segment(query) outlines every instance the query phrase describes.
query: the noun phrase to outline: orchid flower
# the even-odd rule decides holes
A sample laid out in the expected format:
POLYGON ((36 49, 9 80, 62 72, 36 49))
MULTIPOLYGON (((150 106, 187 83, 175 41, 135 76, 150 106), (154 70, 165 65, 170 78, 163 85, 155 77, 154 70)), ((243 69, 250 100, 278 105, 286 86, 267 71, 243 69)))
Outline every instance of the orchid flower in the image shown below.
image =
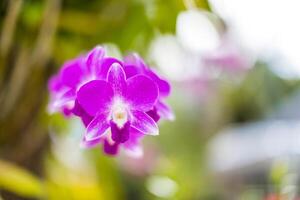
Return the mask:
POLYGON ((143 75, 136 75, 126 80, 126 76, 124 71, 120 65, 115 63, 111 67, 107 75, 107 80, 97 80, 91 81, 80 88, 77 95, 78 101, 82 107, 90 116, 94 116, 94 118, 87 127, 87 131, 85 136, 86 140, 92 140, 103 135, 108 128, 111 128, 112 139, 116 142, 124 142, 128 140, 130 128, 134 128, 145 134, 154 135, 158 135, 158 128, 155 122, 146 112, 152 109, 156 102, 158 97, 158 89, 156 84, 149 78, 143 75))
POLYGON ((157 75, 153 70, 149 68, 137 54, 133 54, 125 58, 124 62, 114 58, 106 56, 103 48, 98 46, 87 54, 65 63, 59 73, 51 78, 49 82, 50 98, 50 111, 58 111, 67 115, 74 115, 80 117, 86 128, 81 144, 81 146, 90 148, 102 143, 104 152, 111 155, 115 155, 119 152, 120 146, 128 154, 134 156, 141 156, 143 152, 140 143, 141 139, 146 135, 158 135, 159 132, 157 123, 161 117, 167 119, 173 119, 174 116, 171 110, 164 102, 165 98, 169 96, 170 92, 170 86, 168 82, 157 75))

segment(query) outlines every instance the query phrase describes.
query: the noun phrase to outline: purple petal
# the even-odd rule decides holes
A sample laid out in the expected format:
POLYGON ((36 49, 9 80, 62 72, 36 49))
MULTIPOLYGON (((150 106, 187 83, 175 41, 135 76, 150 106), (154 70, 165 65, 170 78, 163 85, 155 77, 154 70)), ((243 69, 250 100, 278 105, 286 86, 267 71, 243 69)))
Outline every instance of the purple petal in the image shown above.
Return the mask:
POLYGON ((159 131, 157 125, 153 119, 150 116, 143 112, 139 111, 132 111, 132 113, 133 117, 131 126, 139 131, 144 134, 151 135, 158 135, 159 133, 159 131))
POLYGON ((126 78, 125 73, 123 69, 120 64, 114 63, 110 68, 107 76, 107 80, 110 84, 113 89, 115 94, 117 94, 121 96, 126 92, 126 86, 127 88, 126 82, 126 78))
POLYGON ((61 80, 59 74, 55 75, 54 75, 49 79, 48 84, 48 90, 52 93, 58 92, 63 86, 61 82, 61 80))
POLYGON ((110 126, 108 119, 108 115, 105 113, 100 113, 102 114, 98 114, 90 123, 87 127, 87 128, 86 132, 84 136, 86 141, 91 141, 101 137, 107 131, 110 126))
POLYGON ((153 108, 153 109, 147 112, 147 116, 148 115, 156 122, 158 122, 160 118, 160 116, 157 111, 156 107, 153 108))
POLYGON ((134 157, 141 157, 143 154, 143 149, 139 143, 140 143, 140 141, 144 135, 137 130, 133 128, 131 128, 130 131, 130 139, 126 141, 123 145, 125 151, 129 156, 134 157))
POLYGON ((83 115, 80 116, 80 117, 86 128, 88 126, 93 119, 93 117, 92 117, 87 114, 83 115))
POLYGON ((80 105, 76 99, 75 101, 75 105, 72 111, 73 114, 80 117, 85 126, 86 127, 87 127, 89 123, 93 120, 93 117, 87 114, 80 105))
POLYGON ((135 158, 139 158, 143 156, 144 153, 143 150, 142 146, 140 144, 136 144, 134 145, 127 146, 125 147, 124 145, 125 153, 129 156, 135 158))
POLYGON ((127 79, 135 75, 140 74, 142 73, 141 69, 134 65, 126 65, 125 64, 124 69, 127 79))
POLYGON ((90 141, 86 140, 86 139, 84 136, 80 144, 80 147, 85 148, 91 148, 96 146, 100 143, 103 142, 104 139, 100 137, 93 140, 88 140, 90 141))
POLYGON ((143 60, 138 54, 134 53, 132 54, 130 54, 124 58, 124 61, 125 65, 133 65, 138 67, 142 69, 142 70, 146 68, 147 68, 145 62, 143 60))
POLYGON ((118 152, 119 143, 112 143, 109 141, 107 140, 109 139, 105 139, 104 142, 103 146, 103 150, 106 154, 111 155, 116 155, 118 152))
POLYGON ((123 143, 126 142, 129 138, 130 123, 128 122, 126 122, 122 128, 119 128, 112 120, 110 123, 111 130, 111 134, 112 138, 115 142, 123 143))
POLYGON ((79 103, 81 106, 89 115, 94 116, 99 112, 101 112, 106 111, 113 98, 113 91, 111 87, 106 81, 99 80, 95 80, 87 83, 80 88, 77 94, 77 98, 79 103))
POLYGON ((72 109, 74 107, 74 103, 76 96, 75 90, 71 89, 65 92, 62 91, 54 94, 54 95, 51 99, 50 103, 48 107, 49 112, 52 113, 59 111, 63 111, 64 108, 72 109))
POLYGON ((158 96, 158 89, 156 84, 150 79, 143 75, 137 75, 128 79, 127 80, 127 91, 126 98, 127 100, 135 110, 148 111, 152 109, 157 100, 158 96))
POLYGON ((131 54, 127 56, 126 56, 124 60, 124 66, 125 72, 128 78, 134 75, 139 74, 143 74, 149 77, 150 78, 158 85, 160 94, 158 95, 163 96, 168 96, 170 93, 170 87, 169 83, 165 80, 159 77, 155 71, 147 66, 141 57, 137 54, 131 54))
POLYGON ((94 74, 98 71, 101 59, 104 57, 105 52, 104 48, 100 46, 96 46, 95 48, 88 53, 86 60, 86 64, 88 71, 94 74))
POLYGON ((109 57, 102 59, 101 63, 100 64, 99 70, 97 72, 97 77, 104 80, 105 79, 107 78, 107 74, 111 66, 115 63, 120 64, 118 65, 122 65, 122 62, 117 59, 109 57))
POLYGON ((163 118, 170 120, 174 120, 175 118, 175 116, 173 112, 169 106, 161 101, 158 101, 156 105, 155 106, 159 115, 163 118))
POLYGON ((61 71, 61 80, 63 84, 71 88, 76 88, 82 78, 84 74, 83 68, 82 67, 81 58, 79 58, 65 63, 61 71))
POLYGON ((74 107, 72 111, 74 115, 79 116, 84 115, 86 113, 83 109, 78 102, 78 101, 76 98, 74 107))
POLYGON ((153 69, 148 69, 145 74, 154 81, 157 85, 159 89, 159 96, 161 97, 165 97, 169 95, 170 93, 171 88, 169 83, 165 80, 161 79, 157 74, 157 73, 154 72, 153 69))

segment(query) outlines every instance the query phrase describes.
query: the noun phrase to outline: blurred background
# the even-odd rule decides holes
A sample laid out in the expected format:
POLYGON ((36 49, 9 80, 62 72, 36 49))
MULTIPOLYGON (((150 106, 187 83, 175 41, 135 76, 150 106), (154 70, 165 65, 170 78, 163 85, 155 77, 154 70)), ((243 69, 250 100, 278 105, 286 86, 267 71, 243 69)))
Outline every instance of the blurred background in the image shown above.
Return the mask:
POLYGON ((257 200, 300 199, 299 191, 300 147, 300 114, 299 110, 300 94, 300 25, 300 2, 292 0, 253 0, 249 1, 231 0, 102 0, 95 1, 74 0, 0 0, 0 196, 0 200, 34 199, 73 200, 146 200, 150 199, 191 200, 257 200), (169 101, 176 115, 175 122, 164 121, 160 125, 160 136, 147 138, 143 141, 145 155, 141 158, 131 158, 123 154, 116 157, 108 157, 102 153, 101 148, 81 149, 79 144, 84 128, 77 118, 66 119, 59 114, 49 115, 46 108, 48 101, 47 81, 59 68, 63 62, 91 49, 98 44, 105 45, 110 54, 120 58, 130 52, 139 52, 149 64, 171 81, 173 91, 169 101))

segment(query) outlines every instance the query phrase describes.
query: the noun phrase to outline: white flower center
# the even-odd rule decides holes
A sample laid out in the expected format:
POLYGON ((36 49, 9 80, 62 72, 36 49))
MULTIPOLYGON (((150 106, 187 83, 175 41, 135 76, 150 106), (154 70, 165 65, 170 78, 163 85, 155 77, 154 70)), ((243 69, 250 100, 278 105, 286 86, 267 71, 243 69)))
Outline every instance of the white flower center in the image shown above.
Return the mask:
POLYGON ((125 104, 120 100, 115 100, 112 107, 112 114, 111 112, 112 121, 121 129, 128 120, 128 116, 127 105, 125 104))

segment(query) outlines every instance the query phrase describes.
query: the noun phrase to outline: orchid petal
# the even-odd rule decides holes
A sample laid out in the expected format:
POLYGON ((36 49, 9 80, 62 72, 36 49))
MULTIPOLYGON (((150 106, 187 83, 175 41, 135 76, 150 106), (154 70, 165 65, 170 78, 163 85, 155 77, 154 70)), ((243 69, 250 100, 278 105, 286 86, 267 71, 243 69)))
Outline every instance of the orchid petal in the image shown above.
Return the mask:
POLYGON ((151 69, 146 65, 141 57, 137 54, 131 54, 125 57, 124 68, 127 78, 129 78, 137 74, 143 74, 149 77, 150 78, 158 85, 160 96, 168 96, 170 93, 170 87, 169 83, 165 80, 159 77, 156 72, 152 69, 151 69))
POLYGON ((126 65, 125 64, 124 69, 126 76, 127 79, 135 75, 143 73, 141 71, 141 69, 134 65, 126 65))
POLYGON ((143 134, 137 130, 133 128, 131 128, 130 133, 130 140, 127 140, 123 145, 125 152, 127 155, 132 157, 137 158, 141 157, 143 154, 143 149, 141 145, 140 146, 140 141, 144 135, 145 134, 143 134))
POLYGON ((55 95, 51 100, 50 105, 49 103, 48 109, 49 113, 53 113, 60 110, 62 111, 64 108, 65 107, 69 109, 71 109, 74 107, 74 103, 76 96, 76 94, 74 90, 71 89, 65 92, 60 92, 55 95))
POLYGON ((144 134, 149 135, 158 135, 159 133, 159 131, 157 125, 153 119, 150 116, 143 112, 139 111, 132 111, 132 113, 133 117, 131 126, 139 131, 144 134))
POLYGON ((147 112, 147 116, 148 115, 156 122, 158 122, 160 118, 160 116, 157 111, 156 107, 153 108, 153 109, 147 112))
POLYGON ((132 65, 136 66, 142 70, 146 69, 147 68, 146 65, 141 57, 136 53, 131 53, 133 54, 130 54, 124 58, 125 62, 124 60, 125 65, 132 65))
POLYGON ((96 73, 99 69, 99 61, 104 57, 105 53, 105 52, 104 48, 100 46, 96 46, 95 48, 88 53, 86 60, 86 65, 88 70, 92 73, 96 73))
POLYGON ((115 63, 121 65, 122 65, 122 62, 117 59, 110 57, 106 57, 108 58, 104 58, 101 62, 99 69, 97 72, 97 77, 104 80, 105 79, 107 78, 107 74, 111 66, 115 63))
POLYGON ((71 88, 76 88, 82 78, 84 73, 83 69, 81 65, 81 59, 79 58, 72 61, 70 61, 64 64, 64 65, 61 72, 61 78, 62 84, 63 84, 71 88))
POLYGON ((76 99, 75 101, 75 105, 72 111, 73 114, 80 117, 85 126, 86 127, 87 127, 89 123, 93 120, 93 117, 87 114, 85 111, 80 105, 76 99))
POLYGON ((171 120, 171 121, 175 119, 175 116, 171 108, 166 104, 161 101, 158 101, 156 105, 155 106, 159 115, 163 118, 168 119, 166 120, 171 120))
POLYGON ((115 94, 122 96, 126 91, 126 77, 125 73, 123 69, 120 64, 114 63, 110 68, 108 72, 107 79, 107 80, 110 84, 113 89, 115 94))
POLYGON ((133 144, 135 145, 125 146, 124 145, 125 153, 129 156, 135 158, 139 158, 143 156, 144 153, 143 150, 142 146, 139 144, 133 144))
POLYGON ((93 119, 93 117, 92 117, 87 114, 83 115, 80 116, 80 117, 82 121, 86 128, 88 126, 93 119))
POLYGON ((88 140, 90 141, 86 140, 86 139, 84 136, 80 144, 80 147, 85 148, 91 148, 96 146, 104 140, 102 137, 97 138, 93 140, 88 140))
POLYGON ((94 80, 87 83, 80 88, 77 94, 77 98, 79 103, 82 107, 89 115, 94 116, 99 112, 102 112, 107 110, 109 105, 113 98, 113 91, 111 87, 106 81, 98 80, 94 80))
POLYGON ((127 91, 126 98, 127 100, 135 110, 148 111, 152 109, 157 100, 158 96, 158 89, 156 84, 150 79, 143 75, 137 75, 127 79, 127 91))
POLYGON ((51 93, 55 93, 59 91, 63 86, 61 82, 60 75, 61 74, 56 74, 58 75, 54 75, 49 79, 48 84, 48 89, 50 92, 51 93))
POLYGON ((159 96, 161 97, 165 97, 169 96, 171 89, 171 87, 169 83, 165 80, 159 77, 155 71, 152 70, 154 69, 151 69, 147 70, 145 74, 154 81, 157 85, 159 89, 159 96))
POLYGON ((86 141, 91 141, 96 139, 99 138, 104 135, 104 134, 108 129, 110 126, 108 119, 108 115, 106 113, 104 113, 99 114, 91 121, 87 127, 87 128, 86 132, 84 136, 86 141))

